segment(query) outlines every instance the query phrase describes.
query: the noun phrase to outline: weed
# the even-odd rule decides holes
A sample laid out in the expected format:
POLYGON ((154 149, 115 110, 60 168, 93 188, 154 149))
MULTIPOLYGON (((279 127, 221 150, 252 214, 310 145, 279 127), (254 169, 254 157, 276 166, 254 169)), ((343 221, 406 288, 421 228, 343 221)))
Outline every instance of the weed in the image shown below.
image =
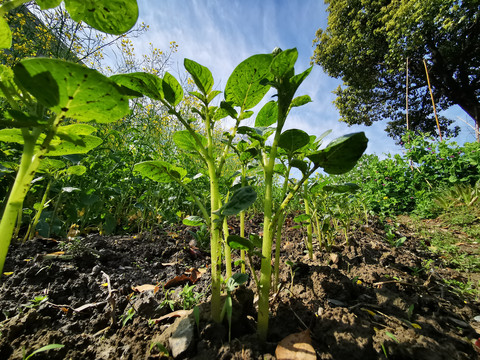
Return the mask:
POLYGON ((25 352, 25 348, 23 348, 23 354, 22 358, 23 360, 27 360, 29 359, 36 354, 41 352, 45 352, 52 349, 59 349, 64 347, 64 345, 58 344, 49 344, 38 349, 31 353, 30 355, 26 356, 25 352))
POLYGON ((192 290, 195 288, 195 285, 190 285, 186 284, 179 295, 181 299, 182 303, 182 307, 184 310, 188 310, 193 308, 198 304, 200 300, 204 295, 203 293, 196 293, 192 290))
POLYGON ((48 301, 48 295, 43 295, 45 296, 37 296, 30 300, 29 299, 30 304, 25 304, 21 305, 22 307, 27 308, 34 308, 39 306, 43 303, 47 301, 48 301))
POLYGON ((133 307, 130 307, 124 314, 120 315, 120 318, 122 326, 123 327, 131 320, 132 320, 135 315, 135 311, 133 307))

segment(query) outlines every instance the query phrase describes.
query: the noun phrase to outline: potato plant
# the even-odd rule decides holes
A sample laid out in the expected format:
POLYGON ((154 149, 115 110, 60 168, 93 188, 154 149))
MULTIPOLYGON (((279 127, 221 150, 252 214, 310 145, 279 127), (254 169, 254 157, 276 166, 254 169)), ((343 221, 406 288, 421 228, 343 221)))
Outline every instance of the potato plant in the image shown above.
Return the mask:
MULTIPOLYGON (((187 191, 196 202, 210 230, 211 273, 212 281, 211 314, 214 321, 219 322, 222 318, 221 294, 222 284, 222 245, 224 249, 226 274, 231 275, 230 244, 251 254, 255 252, 255 247, 261 247, 261 261, 260 278, 252 271, 259 292, 258 315, 258 332, 261 339, 266 340, 268 328, 269 300, 272 278, 272 256, 273 242, 277 233, 277 249, 281 246, 280 231, 287 206, 309 177, 320 168, 331 174, 342 174, 352 169, 366 148, 368 140, 363 133, 353 133, 335 140, 322 150, 317 139, 298 129, 283 130, 291 109, 311 102, 308 95, 295 97, 296 90, 308 76, 312 67, 296 75, 294 67, 298 56, 297 49, 282 50, 276 49, 273 53, 254 55, 241 62, 233 71, 226 84, 223 102, 214 100, 223 92, 214 89, 213 77, 209 69, 187 58, 183 63, 198 89, 189 93, 199 101, 195 109, 196 117, 187 118, 178 107, 185 95, 181 85, 171 74, 166 73, 161 77, 141 72, 119 75, 108 78, 95 71, 76 64, 50 59, 25 59, 13 69, 0 66, 0 96, 4 97, 10 106, 4 113, 0 135, 0 141, 23 144, 23 152, 18 172, 0 223, 0 273, 3 266, 17 217, 34 175, 44 157, 84 153, 98 145, 102 140, 92 135, 94 127, 76 122, 111 122, 121 118, 129 112, 129 99, 145 96, 160 102, 185 128, 175 133, 174 140, 178 148, 200 159, 204 163, 210 186, 210 206, 206 206, 190 188, 196 179, 181 167, 161 160, 155 160, 138 163, 134 169, 143 175, 159 182, 175 181, 187 191), (246 210, 256 199, 256 192, 245 183, 226 197, 222 197, 220 184, 237 135, 244 135, 251 143, 243 149, 238 147, 240 158, 245 151, 256 159, 263 174, 264 189, 263 200, 264 221, 263 238, 221 237, 225 218, 246 210), (242 121, 253 116, 253 108, 258 105, 272 87, 276 92, 276 100, 267 102, 257 115, 254 127, 240 126, 242 121), (274 201, 274 173, 284 176, 283 196, 279 204, 274 201), (234 127, 220 139, 216 136, 220 121, 227 117, 234 119, 234 127), (301 178, 293 182, 289 181, 290 172, 294 167, 301 172, 301 178), (195 127, 199 120, 203 125, 202 133, 195 127)), ((134 24, 138 13, 136 1, 125 0, 85 2, 78 0, 65 0, 65 7, 76 21, 82 20, 100 30, 120 35, 134 24)), ((10 40, 8 26, 0 16, 1 46, 9 48, 10 40)), ((61 0, 36 0, 42 9, 58 6, 61 0)), ((2 4, 0 15, 25 1, 14 0, 2 4)))
MULTIPOLYGON (((8 105, 0 120, 0 141, 22 144, 23 150, 15 181, 12 187, 0 221, 0 274, 2 271, 14 228, 25 197, 41 161, 47 156, 58 156, 87 152, 101 143, 101 139, 91 134, 96 130, 93 126, 76 122, 86 122, 95 121, 101 123, 111 122, 123 117, 129 112, 128 100, 123 91, 115 82, 95 71, 76 64, 54 59, 34 58, 23 60, 12 69, 0 64, 0 97, 4 98, 8 105)), ((110 1, 106 0, 93 2, 87 8, 82 0, 65 0, 65 7, 75 21, 83 21, 100 30, 114 34, 120 34, 131 28, 135 23, 138 16, 138 8, 135 0, 110 1)), ((23 0, 11 0, 3 3, 0 9, 0 48, 7 48, 11 47, 11 31, 2 15, 27 1, 23 0)), ((36 0, 42 9, 46 9, 58 6, 61 0, 36 0)))

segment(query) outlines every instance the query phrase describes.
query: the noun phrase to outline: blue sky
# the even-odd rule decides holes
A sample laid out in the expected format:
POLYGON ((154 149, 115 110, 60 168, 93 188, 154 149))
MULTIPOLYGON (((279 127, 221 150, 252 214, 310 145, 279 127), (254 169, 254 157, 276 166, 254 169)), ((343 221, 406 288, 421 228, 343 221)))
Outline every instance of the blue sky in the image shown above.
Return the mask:
MULTIPOLYGON (((314 48, 312 43, 317 29, 326 27, 327 20, 326 5, 321 0, 138 0, 140 11, 140 20, 150 25, 150 30, 139 38, 133 39, 137 53, 148 53, 148 44, 152 43, 154 47, 167 50, 171 41, 175 41, 179 46, 171 72, 175 75, 184 71, 182 63, 185 57, 196 61, 210 69, 214 77, 216 89, 223 90, 229 76, 238 63, 250 56, 259 53, 269 53, 277 46, 283 49, 297 47, 299 54, 296 66, 297 73, 309 67, 314 48)), ((402 151, 384 132, 385 123, 377 123, 370 127, 360 126, 349 127, 344 123, 339 122, 338 112, 332 102, 334 98, 332 92, 341 82, 325 75, 321 67, 315 65, 312 72, 299 89, 297 95, 309 94, 313 102, 292 111, 286 123, 286 128, 298 128, 317 136, 329 129, 333 130, 326 142, 347 133, 364 131, 369 139, 369 144, 366 153, 374 153, 382 157, 382 153, 397 153, 402 151)), ((457 110, 448 112, 454 118, 460 116, 465 119, 464 112, 457 110)), ((473 137, 466 132, 460 141, 473 141, 473 137)), ((264 101, 269 100, 268 94, 264 101)))

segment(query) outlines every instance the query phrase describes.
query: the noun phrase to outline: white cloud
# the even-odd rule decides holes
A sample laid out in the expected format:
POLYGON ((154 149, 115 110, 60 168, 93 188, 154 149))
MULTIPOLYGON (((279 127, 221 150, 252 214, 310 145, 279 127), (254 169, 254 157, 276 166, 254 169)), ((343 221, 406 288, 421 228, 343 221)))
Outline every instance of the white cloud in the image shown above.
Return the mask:
MULTIPOLYGON (((229 0, 165 0, 161 1, 139 0, 140 20, 151 26, 151 30, 136 40, 136 49, 146 51, 149 42, 159 49, 168 49, 170 41, 176 41, 179 46, 179 53, 174 57, 178 64, 174 67, 183 73, 183 58, 187 57, 207 67, 212 71, 217 89, 223 90, 229 75, 240 62, 253 54, 271 52, 276 45, 284 49, 296 47, 299 53, 296 69, 297 73, 309 67, 314 48, 312 44, 317 29, 326 26, 327 13, 325 4, 318 0, 293 1, 289 0, 229 0)), ((338 112, 332 103, 334 96, 331 92, 340 84, 339 80, 329 78, 318 65, 314 67, 310 75, 298 90, 297 95, 309 94, 313 102, 292 111, 291 116, 287 121, 286 128, 298 128, 317 136, 332 128, 332 134, 326 139, 325 143, 341 135, 357 131, 364 131, 369 139, 368 153, 375 153, 380 156, 385 152, 399 152, 400 148, 384 132, 385 123, 377 123, 370 127, 360 126, 349 127, 345 124, 338 122, 338 112)), ((271 100, 268 94, 264 101, 271 100)))

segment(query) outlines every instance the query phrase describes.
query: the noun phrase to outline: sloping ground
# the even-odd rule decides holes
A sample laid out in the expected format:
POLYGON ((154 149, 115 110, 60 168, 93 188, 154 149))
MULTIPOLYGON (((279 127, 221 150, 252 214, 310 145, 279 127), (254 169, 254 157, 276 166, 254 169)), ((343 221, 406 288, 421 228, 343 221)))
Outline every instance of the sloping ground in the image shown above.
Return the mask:
MULTIPOLYGON (((397 235, 406 237, 405 244, 393 249, 385 240, 385 232, 374 223, 352 232, 348 246, 345 242, 334 247, 331 253, 320 251, 317 247, 313 261, 304 257, 303 231, 290 229, 288 220, 283 233, 282 265, 280 290, 272 296, 272 315, 269 338, 266 344, 259 343, 254 335, 255 316, 251 293, 247 290, 238 290, 234 300, 241 303, 239 320, 232 325, 232 341, 228 345, 228 326, 210 324, 203 320, 195 330, 194 344, 179 358, 198 359, 256 359, 273 358, 278 342, 288 335, 308 329, 318 359, 424 359, 480 359, 480 349, 473 344, 480 336, 480 307, 478 286, 469 292, 459 291, 452 281, 467 283, 469 275, 447 268, 443 254, 434 255, 428 250, 427 235, 418 236, 418 228, 401 226, 397 230, 397 235), (295 263, 292 268, 284 264, 287 259, 295 263)), ((42 346, 53 343, 64 344, 63 348, 37 354, 31 359, 161 359, 159 347, 154 346, 173 319, 151 321, 191 303, 195 294, 208 294, 209 275, 207 254, 193 247, 188 229, 178 227, 142 237, 106 237, 91 235, 68 244, 66 254, 47 255, 63 249, 62 243, 43 239, 12 245, 4 271, 9 275, 2 275, 0 298, 0 359, 22 359, 23 347, 28 355, 42 346), (160 285, 156 290, 133 292, 132 287, 145 284, 160 285), (194 294, 185 295, 185 281, 195 282, 194 294)), ((258 231, 259 218, 248 222, 248 232, 258 231)), ((468 250, 473 257, 478 253, 478 245, 470 241, 468 250)), ((238 224, 232 223, 233 233, 238 224)))

